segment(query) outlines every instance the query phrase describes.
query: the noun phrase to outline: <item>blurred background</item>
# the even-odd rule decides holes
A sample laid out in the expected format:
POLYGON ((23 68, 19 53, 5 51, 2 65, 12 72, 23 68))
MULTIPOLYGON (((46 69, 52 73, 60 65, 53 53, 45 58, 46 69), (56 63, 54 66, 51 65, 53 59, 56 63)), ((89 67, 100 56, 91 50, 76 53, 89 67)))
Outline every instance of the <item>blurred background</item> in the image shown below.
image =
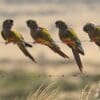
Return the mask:
POLYGON ((79 98, 80 93, 82 89, 85 85, 94 83, 99 81, 100 79, 100 49, 93 43, 89 42, 89 38, 85 32, 83 32, 83 27, 87 22, 91 22, 95 24, 100 24, 100 0, 0 0, 0 29, 2 29, 2 22, 6 19, 10 19, 8 18, 14 19, 14 26, 13 28, 19 32, 24 36, 25 40, 29 42, 33 42, 33 40, 30 35, 29 32, 30 32, 26 25, 26 20, 31 19, 32 19, 36 20, 39 25, 48 29, 48 30, 55 41, 59 41, 59 42, 56 43, 62 48, 60 49, 72 58, 69 60, 61 58, 60 56, 56 54, 47 47, 39 44, 35 44, 32 49, 28 49, 34 57, 38 63, 39 64, 34 64, 31 60, 24 56, 22 52, 19 50, 17 46, 12 44, 6 45, 4 45, 4 41, 0 35, 0 46, 1 44, 0 53, 0 100, 14 100, 14 98, 19 97, 17 98, 24 97, 30 93, 30 91, 37 89, 37 88, 41 82, 47 79, 50 80, 56 80, 57 83, 61 90, 59 95, 57 100, 78 100, 79 98), (65 45, 61 43, 58 36, 58 30, 55 26, 55 21, 60 19, 64 21, 76 31, 81 41, 85 51, 85 57, 81 56, 82 61, 84 66, 84 71, 85 75, 79 75, 79 70, 74 60, 71 50, 65 45), (76 77, 73 76, 77 74, 78 74, 76 77))

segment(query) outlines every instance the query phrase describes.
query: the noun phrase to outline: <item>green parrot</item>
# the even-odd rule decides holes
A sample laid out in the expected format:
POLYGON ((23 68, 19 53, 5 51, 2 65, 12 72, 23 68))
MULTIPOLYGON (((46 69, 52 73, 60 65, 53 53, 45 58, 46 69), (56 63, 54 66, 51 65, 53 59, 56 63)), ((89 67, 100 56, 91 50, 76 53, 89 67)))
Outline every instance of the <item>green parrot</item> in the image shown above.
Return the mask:
POLYGON ((82 47, 81 43, 77 35, 72 28, 68 27, 64 21, 59 20, 55 22, 56 27, 59 29, 59 34, 60 40, 64 43, 68 45, 68 48, 69 46, 72 50, 74 57, 79 68, 81 72, 83 72, 82 67, 83 69, 82 61, 81 63, 80 55, 78 54, 80 54, 84 55, 84 51, 82 47))
POLYGON ((100 47, 100 26, 92 24, 93 23, 87 23, 87 24, 83 26, 83 30, 87 33, 90 39, 90 41, 96 42, 95 43, 96 45, 100 47))
POLYGON ((30 28, 30 33, 35 42, 33 43, 39 43, 47 46, 56 53, 57 53, 61 56, 65 58, 69 58, 68 59, 70 58, 60 50, 60 48, 51 37, 48 31, 49 30, 44 29, 46 28, 39 27, 36 21, 34 20, 30 20, 32 19, 26 21, 27 26, 30 28))
POLYGON ((12 30, 13 23, 14 23, 12 19, 8 19, 4 21, 2 27, 1 35, 6 42, 4 43, 7 44, 12 43, 17 44, 17 45, 22 52, 23 52, 25 56, 29 57, 32 61, 36 63, 35 59, 31 56, 31 54, 27 51, 26 47, 32 47, 32 45, 28 44, 30 43, 25 42, 23 36, 19 33, 12 30))

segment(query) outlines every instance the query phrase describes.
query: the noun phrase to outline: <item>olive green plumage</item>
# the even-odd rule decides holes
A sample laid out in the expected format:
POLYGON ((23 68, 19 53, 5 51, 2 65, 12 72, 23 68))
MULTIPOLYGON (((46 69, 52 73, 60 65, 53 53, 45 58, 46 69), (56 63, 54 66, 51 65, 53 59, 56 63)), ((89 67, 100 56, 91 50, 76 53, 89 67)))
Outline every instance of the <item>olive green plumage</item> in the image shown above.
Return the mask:
POLYGON ((100 26, 92 24, 93 23, 88 23, 84 25, 83 29, 88 35, 91 41, 95 42, 97 46, 99 46, 100 48, 100 26))
POLYGON ((65 58, 70 58, 68 56, 61 51, 59 47, 51 37, 48 31, 49 30, 47 30, 44 28, 39 27, 36 21, 32 20, 27 20, 27 22, 26 22, 28 27, 30 28, 30 33, 32 37, 35 41, 37 43, 39 43, 47 46, 55 52, 59 54, 61 56, 65 58))
POLYGON ((4 21, 2 27, 1 35, 6 42, 5 41, 6 44, 11 43, 17 44, 17 45, 24 54, 24 55, 28 57, 33 61, 36 63, 36 61, 35 60, 27 50, 26 47, 32 47, 32 45, 28 44, 30 43, 25 42, 23 36, 19 33, 12 30, 13 22, 13 20, 12 19, 8 19, 4 21))
POLYGON ((61 41, 66 44, 71 48, 77 64, 78 65, 81 72, 82 72, 83 65, 82 64, 79 54, 80 54, 84 55, 84 51, 82 47, 81 43, 77 35, 73 29, 67 26, 65 22, 60 20, 59 20, 55 22, 56 26, 59 30, 59 36, 61 41))

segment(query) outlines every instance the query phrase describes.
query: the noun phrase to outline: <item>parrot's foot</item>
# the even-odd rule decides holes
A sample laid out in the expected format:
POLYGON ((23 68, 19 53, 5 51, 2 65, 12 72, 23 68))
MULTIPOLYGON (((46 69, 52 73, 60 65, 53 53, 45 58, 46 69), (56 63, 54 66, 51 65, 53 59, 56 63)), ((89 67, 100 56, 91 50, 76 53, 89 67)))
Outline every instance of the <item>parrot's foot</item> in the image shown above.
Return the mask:
POLYGON ((38 42, 34 41, 33 44, 36 44, 38 42))
POLYGON ((10 43, 11 42, 6 41, 5 44, 6 45, 10 43))

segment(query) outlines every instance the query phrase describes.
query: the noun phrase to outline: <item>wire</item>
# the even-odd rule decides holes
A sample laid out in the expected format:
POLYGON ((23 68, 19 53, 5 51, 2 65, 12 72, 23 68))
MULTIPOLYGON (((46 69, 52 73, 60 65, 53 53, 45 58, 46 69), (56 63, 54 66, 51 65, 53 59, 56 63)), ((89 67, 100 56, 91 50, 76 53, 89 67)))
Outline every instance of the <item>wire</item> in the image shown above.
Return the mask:
MULTIPOLYGON (((92 42, 89 40, 83 40, 80 42, 92 42)), ((33 42, 35 41, 32 42, 28 41, 27 43, 32 43, 33 45, 38 44, 33 42)), ((0 44, 6 44, 6 42, 2 41, 0 41, 0 44)), ((54 41, 57 43, 62 43, 64 42, 58 41, 54 41)))

